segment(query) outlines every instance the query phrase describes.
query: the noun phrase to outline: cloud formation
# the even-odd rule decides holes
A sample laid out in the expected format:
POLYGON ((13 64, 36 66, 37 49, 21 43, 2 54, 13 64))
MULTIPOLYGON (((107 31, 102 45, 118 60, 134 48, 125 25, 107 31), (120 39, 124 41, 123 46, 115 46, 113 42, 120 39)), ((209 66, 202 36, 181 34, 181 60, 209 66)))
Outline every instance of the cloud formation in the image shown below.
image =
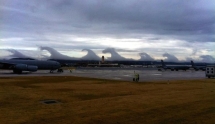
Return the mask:
POLYGON ((178 58, 173 55, 168 53, 164 53, 163 56, 164 57, 166 58, 163 60, 170 62, 179 62, 179 60, 177 59, 178 58))
POLYGON ((84 49, 81 51, 87 51, 88 52, 87 55, 86 55, 82 57, 81 56, 81 60, 101 60, 101 58, 98 58, 100 57, 96 55, 92 50, 88 49, 84 49))
POLYGON ((41 46, 40 49, 42 50, 46 50, 52 55, 48 58, 51 59, 55 59, 68 60, 77 60, 77 58, 68 56, 62 54, 56 50, 50 47, 41 46))
POLYGON ((109 60, 130 60, 125 58, 126 57, 123 57, 116 52, 115 48, 107 48, 105 49, 101 52, 106 53, 110 53, 111 55, 111 57, 106 58, 109 60))
POLYGON ((7 57, 14 58, 33 58, 28 56, 27 56, 18 51, 14 49, 7 49, 7 51, 8 51, 13 54, 7 57))
MULTIPOLYGON (((1 17, 0 24, 1 33, 0 44, 1 44, 0 49, 13 49, 17 48, 22 49, 33 49, 34 46, 47 46, 60 48, 65 51, 71 48, 80 51, 84 48, 89 49, 93 49, 95 52, 108 47, 113 47, 117 49, 133 50, 138 52, 133 52, 133 56, 138 53, 144 53, 147 48, 146 52, 152 55, 158 55, 167 52, 172 53, 176 56, 182 55, 180 50, 184 51, 183 58, 189 57, 187 53, 199 56, 204 55, 208 55, 215 57, 214 53, 215 39, 215 18, 214 8, 215 4, 214 0, 191 0, 187 1, 181 0, 172 1, 166 0, 116 0, 112 1, 108 0, 56 0, 52 1, 34 0, 29 1, 27 0, 0 0, 1 3, 0 8, 1 17), (160 53, 154 53, 155 51, 160 53)), ((155 59, 159 56, 154 56, 155 59)))
POLYGON ((138 60, 143 61, 154 61, 154 58, 153 58, 149 55, 147 53, 143 52, 144 53, 139 53, 139 54, 141 58, 138 60))
POLYGON ((211 57, 213 56, 207 55, 203 55, 201 56, 200 57, 202 62, 204 62, 215 63, 215 58, 211 57))
MULTIPOLYGON (((88 49, 84 49, 81 51, 87 51, 87 53, 85 56, 77 58, 75 57, 71 57, 63 54, 54 49, 54 48, 42 46, 41 48, 40 46, 40 51, 25 51, 27 54, 25 55, 19 51, 14 49, 8 49, 4 50, 0 49, 2 54, 4 51, 8 51, 13 54, 10 54, 6 56, 0 56, 1 59, 21 58, 43 59, 45 60, 50 59, 54 59, 73 60, 96 60, 98 61, 102 59, 95 53, 92 50, 88 49), (49 52, 51 56, 45 55, 41 52, 42 51, 45 50, 49 52), (30 53, 32 54, 29 54, 30 53)), ((164 52, 163 57, 165 57, 164 61, 173 62, 189 62, 192 60, 196 62, 213 63, 215 63, 215 59, 213 56, 209 55, 203 55, 196 57, 198 58, 187 57, 186 60, 179 60, 175 55, 167 53, 165 53, 164 52)), ((130 59, 123 57, 119 54, 116 52, 115 48, 107 48, 102 51, 104 56, 107 54, 109 54, 112 56, 106 59, 112 61, 116 60, 121 61, 135 61, 134 59, 130 59)), ((155 59, 148 54, 144 52, 140 53, 139 54, 141 58, 136 61, 160 61, 160 59, 155 59)), ((127 50, 120 49, 119 51, 124 52, 128 52, 127 50)))

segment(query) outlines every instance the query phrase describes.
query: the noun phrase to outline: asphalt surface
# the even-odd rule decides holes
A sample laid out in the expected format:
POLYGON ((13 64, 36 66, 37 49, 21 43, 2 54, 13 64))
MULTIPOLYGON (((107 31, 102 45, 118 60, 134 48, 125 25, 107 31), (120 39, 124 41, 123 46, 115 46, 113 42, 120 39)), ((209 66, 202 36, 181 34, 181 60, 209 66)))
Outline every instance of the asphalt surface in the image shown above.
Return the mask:
POLYGON ((159 71, 155 68, 77 68, 71 71, 70 73, 70 70, 64 70, 64 72, 62 73, 55 72, 50 74, 48 70, 43 70, 35 72, 25 72, 22 74, 14 74, 13 75, 12 70, 0 70, 0 78, 3 77, 12 77, 17 76, 21 77, 22 76, 69 76, 88 77, 105 79, 124 80, 127 81, 132 81, 134 76, 134 73, 139 74, 140 80, 139 79, 140 82, 145 81, 165 80, 178 80, 197 79, 202 79, 206 78, 205 76, 205 72, 203 71, 196 71, 192 70, 184 71, 159 71))

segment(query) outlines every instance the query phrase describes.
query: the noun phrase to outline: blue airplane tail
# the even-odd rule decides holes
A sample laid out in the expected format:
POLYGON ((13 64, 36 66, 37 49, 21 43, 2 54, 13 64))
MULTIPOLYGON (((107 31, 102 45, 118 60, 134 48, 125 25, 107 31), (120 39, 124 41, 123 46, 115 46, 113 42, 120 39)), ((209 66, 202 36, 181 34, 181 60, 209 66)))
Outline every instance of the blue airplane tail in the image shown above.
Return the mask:
POLYGON ((191 59, 191 66, 194 67, 195 66, 193 61, 191 59))
POLYGON ((164 69, 166 67, 165 62, 164 64, 163 60, 161 60, 162 66, 164 69))

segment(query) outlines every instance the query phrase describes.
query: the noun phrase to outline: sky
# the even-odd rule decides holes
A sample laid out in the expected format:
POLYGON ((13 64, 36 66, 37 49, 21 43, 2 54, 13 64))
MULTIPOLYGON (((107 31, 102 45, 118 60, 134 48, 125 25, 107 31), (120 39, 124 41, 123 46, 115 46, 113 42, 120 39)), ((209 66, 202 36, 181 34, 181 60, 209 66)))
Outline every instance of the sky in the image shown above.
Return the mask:
POLYGON ((49 47, 56 50, 61 54, 73 58, 83 58, 91 54, 95 58, 103 56, 110 59, 118 59, 151 60, 157 60, 162 59, 170 61, 184 61, 193 60, 215 62, 215 0, 50 0, 0 0, 0 56, 6 56, 11 54, 7 49, 14 49, 28 56, 38 57, 43 53, 46 57, 51 55, 46 51, 41 51, 40 47, 49 47))

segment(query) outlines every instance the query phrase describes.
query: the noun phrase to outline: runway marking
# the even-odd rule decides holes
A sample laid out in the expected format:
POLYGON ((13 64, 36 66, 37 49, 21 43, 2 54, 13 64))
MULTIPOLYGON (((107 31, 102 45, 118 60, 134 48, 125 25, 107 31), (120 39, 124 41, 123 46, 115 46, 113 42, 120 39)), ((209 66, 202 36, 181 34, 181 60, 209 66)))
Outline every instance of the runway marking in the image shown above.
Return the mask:
POLYGON ((123 78, 114 77, 116 78, 112 78, 115 79, 121 79, 123 78))
POLYGON ((163 75, 161 74, 151 74, 154 75, 163 75))
POLYGON ((130 75, 124 75, 122 76, 129 77, 133 77, 130 75))

